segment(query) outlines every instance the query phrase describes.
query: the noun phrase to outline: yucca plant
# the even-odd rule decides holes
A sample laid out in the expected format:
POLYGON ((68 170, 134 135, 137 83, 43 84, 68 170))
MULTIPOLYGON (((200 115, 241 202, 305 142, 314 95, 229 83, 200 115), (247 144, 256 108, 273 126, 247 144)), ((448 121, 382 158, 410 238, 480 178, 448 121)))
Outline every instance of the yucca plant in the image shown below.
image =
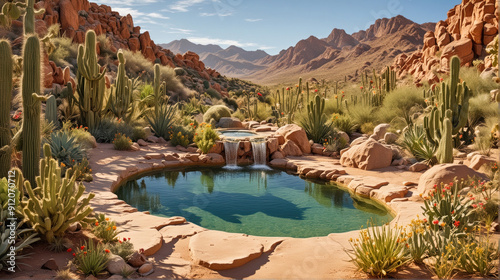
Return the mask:
MULTIPOLYGON (((86 275, 92 275, 97 276, 106 268, 109 261, 109 257, 110 250, 104 248, 104 247, 101 243, 97 243, 97 245, 92 241, 89 242, 85 241, 80 247, 76 248, 73 254, 74 258, 74 263, 79 271, 86 275)), ((68 252, 72 251, 71 247, 68 252)))
POLYGON ((409 126, 407 130, 403 133, 400 141, 400 145, 407 150, 418 160, 424 161, 428 164, 433 164, 437 161, 434 155, 436 150, 436 146, 429 141, 426 137, 424 128, 420 126, 414 125, 413 126, 409 126))
POLYGON ((170 140, 170 131, 174 123, 174 119, 177 111, 177 107, 175 105, 165 104, 158 107, 157 113, 156 113, 151 117, 147 116, 146 118, 151 127, 154 132, 158 137, 162 137, 166 140, 170 140))
POLYGON ((355 265, 361 270, 373 276, 380 277, 387 277, 387 274, 394 272, 399 268, 407 264, 411 261, 411 257, 409 253, 406 233, 402 227, 397 227, 393 228, 389 225, 385 225, 380 227, 374 226, 372 222, 368 228, 361 231, 359 238, 349 240, 354 253, 348 253, 355 265))

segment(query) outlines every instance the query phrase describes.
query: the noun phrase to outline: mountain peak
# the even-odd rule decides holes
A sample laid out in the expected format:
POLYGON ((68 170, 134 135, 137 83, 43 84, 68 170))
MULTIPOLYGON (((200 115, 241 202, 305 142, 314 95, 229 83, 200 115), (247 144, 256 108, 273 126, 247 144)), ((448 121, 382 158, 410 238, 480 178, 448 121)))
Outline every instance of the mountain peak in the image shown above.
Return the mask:
POLYGON ((354 46, 360 43, 354 38, 350 35, 345 32, 345 30, 341 29, 334 28, 327 38, 323 40, 330 46, 334 48, 340 49, 346 46, 354 46))

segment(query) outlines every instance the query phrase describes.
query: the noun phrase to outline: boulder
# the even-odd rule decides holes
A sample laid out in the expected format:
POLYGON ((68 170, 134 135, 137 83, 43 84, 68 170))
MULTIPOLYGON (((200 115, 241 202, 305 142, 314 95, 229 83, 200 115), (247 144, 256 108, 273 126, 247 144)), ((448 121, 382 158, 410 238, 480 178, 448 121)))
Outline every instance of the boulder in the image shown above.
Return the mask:
POLYGON ((152 263, 144 263, 138 270, 138 272, 142 277, 147 276, 154 272, 154 268, 152 263))
POLYGON ((224 145, 222 141, 216 141, 216 142, 213 147, 209 150, 209 153, 221 154, 224 149, 224 145))
POLYGON ((414 172, 419 172, 428 169, 429 166, 426 164, 421 162, 417 162, 409 167, 409 171, 414 172))
POLYGON ((351 142, 350 146, 352 147, 356 145, 358 145, 364 142, 369 138, 366 137, 359 137, 355 139, 351 142))
POLYGON ((273 167, 282 168, 286 168, 287 166, 288 160, 287 160, 283 158, 281 159, 274 159, 269 162, 269 165, 273 167))
POLYGON ((346 144, 349 144, 350 140, 349 136, 346 132, 340 131, 338 133, 339 138, 344 140, 346 144))
POLYGON ((132 271, 135 269, 134 268, 127 264, 123 258, 117 255, 110 253, 109 257, 109 261, 107 265, 107 270, 112 274, 121 274, 124 270, 128 271, 132 271))
POLYGON ((275 151, 277 152, 272 153, 271 158, 272 160, 277 159, 283 159, 284 157, 284 155, 279 151, 275 151))
POLYGON ((217 124, 217 127, 222 128, 244 128, 243 124, 242 123, 238 118, 230 117, 222 117, 217 124))
POLYGON ((386 185, 388 186, 384 186, 379 189, 374 190, 370 193, 371 197, 383 202, 389 202, 396 198, 403 198, 408 192, 407 188, 403 186, 391 185, 386 185))
POLYGON ((296 143, 290 140, 288 140, 284 143, 286 144, 281 145, 279 149, 283 154, 285 156, 302 156, 302 152, 300 148, 296 144, 296 143))
POLYGON ((279 143, 277 138, 268 138, 267 141, 267 149, 269 150, 269 154, 272 154, 277 151, 279 147, 279 143))
POLYGON ((311 147, 312 153, 315 154, 323 154, 324 147, 323 146, 323 145, 316 143, 314 143, 311 147))
POLYGON ((396 142, 398 138, 398 136, 399 135, 392 133, 389 132, 385 134, 384 139, 385 143, 388 144, 392 144, 396 142))
POLYGON ((484 164, 493 164, 497 162, 495 160, 484 155, 478 155, 480 154, 473 156, 469 165, 469 167, 475 170, 479 170, 484 164))
POLYGON ((384 138, 384 137, 387 132, 387 131, 391 124, 383 123, 378 125, 374 128, 374 136, 375 140, 385 139, 384 138))
POLYGON ((310 179, 316 179, 320 177, 323 172, 322 170, 312 170, 310 171, 305 174, 305 178, 310 179))
POLYGON ((295 124, 289 124, 279 128, 276 132, 276 134, 281 135, 287 140, 293 141, 300 149, 302 153, 309 154, 311 153, 311 148, 305 130, 299 126, 295 124))
POLYGON ((422 174, 419 180, 417 192, 422 195, 432 189, 434 185, 439 185, 442 183, 447 184, 453 181, 455 177, 458 179, 468 179, 469 177, 484 180, 488 179, 486 175, 478 172, 462 164, 440 164, 436 165, 422 174))
POLYGON ((45 262, 42 266, 41 268, 43 269, 55 271, 59 270, 59 268, 54 258, 51 258, 45 262))
POLYGON ((264 125, 266 126, 260 126, 255 128, 255 132, 264 132, 271 131, 272 129, 272 127, 270 126, 264 125))
POLYGON ((205 155, 201 155, 199 158, 200 161, 210 164, 216 165, 220 165, 225 164, 225 160, 223 156, 219 154, 211 153, 209 153, 205 155))
POLYGON ((362 169, 366 170, 370 170, 387 167, 391 166, 392 158, 392 150, 372 139, 368 139, 362 143, 354 146, 342 154, 340 159, 340 163, 344 166, 353 167, 362 169))
POLYGON ((134 267, 141 267, 145 262, 146 264, 146 257, 142 254, 136 251, 130 257, 128 261, 128 263, 134 267))
POLYGON ((139 139, 138 141, 137 139, 137 144, 140 146, 148 146, 148 143, 144 140, 143 139, 139 139))
POLYGON ((463 65, 471 62, 474 57, 473 48, 472 50, 473 45, 472 40, 467 38, 463 38, 452 42, 443 48, 441 56, 441 63, 443 68, 449 69, 449 62, 453 56, 457 56, 460 58, 462 66, 463 65))
POLYGON ((59 7, 59 17, 62 29, 65 30, 69 28, 71 28, 75 31, 79 29, 79 25, 78 14, 70 0, 64 0, 60 2, 59 7))

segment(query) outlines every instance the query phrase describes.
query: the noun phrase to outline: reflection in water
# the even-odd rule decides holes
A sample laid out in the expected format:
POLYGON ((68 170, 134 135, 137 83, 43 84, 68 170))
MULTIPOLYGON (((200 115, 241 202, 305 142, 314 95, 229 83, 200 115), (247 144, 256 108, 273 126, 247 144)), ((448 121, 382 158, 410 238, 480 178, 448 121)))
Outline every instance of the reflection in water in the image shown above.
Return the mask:
POLYGON ((358 229, 372 219, 378 224, 382 224, 392 219, 385 209, 368 200, 350 197, 349 193, 335 186, 316 182, 305 181, 296 176, 277 170, 261 170, 249 168, 241 168, 237 170, 229 170, 221 168, 205 168, 196 170, 174 171, 163 172, 128 182, 116 192, 118 196, 140 211, 150 211, 152 215, 173 216, 184 216, 187 220, 203 227, 211 229, 265 236, 279 236, 302 237, 323 236, 333 232, 342 232, 358 229))

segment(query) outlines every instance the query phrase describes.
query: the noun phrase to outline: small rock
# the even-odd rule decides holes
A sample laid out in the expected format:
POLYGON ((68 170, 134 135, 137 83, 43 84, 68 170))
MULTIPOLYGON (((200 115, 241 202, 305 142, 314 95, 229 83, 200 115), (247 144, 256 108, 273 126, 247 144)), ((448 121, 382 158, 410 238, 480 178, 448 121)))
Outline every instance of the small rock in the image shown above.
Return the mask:
POLYGON ((94 136, 91 136, 90 140, 91 138, 92 147, 95 148, 97 147, 97 142, 94 136))
POLYGON ((305 176, 305 178, 310 179, 315 179, 320 177, 320 175, 324 172, 320 170, 312 170, 308 172, 307 172, 305 176))
POLYGON ((178 161, 178 159, 174 156, 172 154, 168 153, 169 154, 164 154, 164 157, 165 161, 178 161))
POLYGON ((98 278, 94 277, 96 276, 90 275, 86 277, 85 280, 98 280, 98 278))
POLYGON ((149 153, 145 155, 144 158, 149 160, 150 159, 163 159, 164 157, 164 155, 159 153, 149 153))
POLYGON ((198 148, 194 147, 188 147, 187 150, 189 153, 197 153, 198 148))
POLYGON ((393 133, 387 132, 389 133, 385 133, 384 140, 386 144, 392 144, 396 142, 398 138, 398 135, 397 135, 393 133))
POLYGON ((323 145, 316 143, 315 143, 311 146, 311 150, 313 154, 323 154, 324 147, 323 146, 323 145))
POLYGON ((145 132, 146 136, 146 138, 153 135, 153 134, 150 127, 144 127, 143 130, 145 132))
POLYGON ((177 145, 176 148, 178 151, 184 152, 188 152, 187 148, 184 147, 180 145, 177 145))
POLYGON ((283 159, 284 157, 284 155, 279 151, 275 151, 271 156, 271 158, 272 160, 277 159, 283 159))
POLYGON ((287 166, 287 162, 289 162, 285 159, 274 159, 269 162, 269 165, 273 167, 284 168, 287 166))
POLYGON ((391 166, 398 166, 403 165, 404 160, 402 159, 396 159, 392 161, 391 166))
POLYGON ((43 269, 55 271, 59 270, 59 268, 54 258, 51 258, 43 264, 41 268, 43 269))
POLYGON ((412 186, 417 185, 417 183, 409 181, 404 181, 403 184, 405 186, 412 186))
POLYGON ((256 128, 255 127, 255 132, 265 132, 270 131, 273 129, 269 126, 260 126, 256 128))
POLYGON ((159 138, 155 136, 150 136, 145 139, 149 142, 154 143, 158 143, 159 138))
POLYGON ((416 172, 418 172, 428 169, 428 165, 424 163, 420 162, 418 162, 414 164, 409 167, 409 171, 416 172))
POLYGON ((78 222, 76 222, 72 223, 68 228, 67 231, 70 232, 76 232, 82 229, 82 225, 78 222))
POLYGON ((107 267, 107 270, 112 274, 120 274, 124 270, 135 270, 131 266, 127 264, 123 258, 117 255, 110 253, 109 260, 107 267))
POLYGON ((163 137, 159 137, 157 141, 157 143, 162 144, 167 144, 168 143, 163 137))
POLYGON ((124 279, 124 278, 123 276, 118 274, 115 274, 106 279, 109 280, 117 280, 124 279))
POLYGON ((137 252, 134 252, 130 258, 129 257, 128 263, 134 267, 140 267, 147 262, 146 257, 142 254, 141 254, 136 251, 137 252))
POLYGON ((141 139, 140 138, 137 142, 138 145, 141 146, 148 146, 148 144, 145 140, 141 139))
POLYGON ((339 138, 343 139, 347 145, 348 144, 349 144, 350 139, 348 134, 347 133, 343 131, 339 131, 338 134, 339 138))
POLYGON ((152 274, 150 273, 153 273, 154 269, 153 265, 150 263, 145 263, 138 269, 138 273, 139 272, 142 277, 152 274))
POLYGON ((472 152, 468 154, 467 155, 467 160, 469 161, 473 160, 471 159, 476 155, 477 155, 481 154, 477 151, 473 151, 475 152, 472 152))
POLYGON ((140 149, 140 145, 137 143, 133 143, 131 146, 131 150, 134 151, 139 151, 140 149))
POLYGON ((478 155, 474 155, 470 161, 470 163, 469 167, 475 170, 479 170, 484 164, 492 164, 496 162, 495 160, 484 155, 476 154, 478 155))

